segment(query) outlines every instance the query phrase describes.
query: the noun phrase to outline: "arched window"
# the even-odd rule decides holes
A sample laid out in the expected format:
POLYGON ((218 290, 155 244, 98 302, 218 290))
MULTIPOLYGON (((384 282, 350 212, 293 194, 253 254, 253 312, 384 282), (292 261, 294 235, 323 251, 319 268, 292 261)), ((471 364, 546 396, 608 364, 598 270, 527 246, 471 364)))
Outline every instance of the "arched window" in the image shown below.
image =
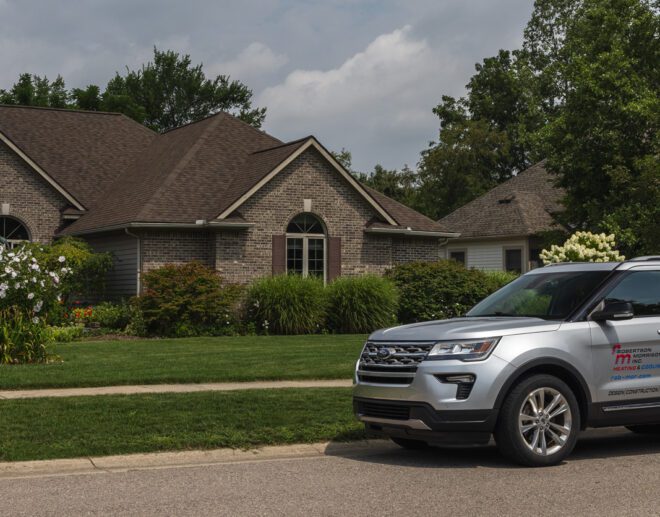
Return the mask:
POLYGON ((0 216, 0 244, 12 248, 17 244, 28 241, 30 240, 29 233, 26 227, 18 220, 14 218, 6 216, 0 216))
POLYGON ((305 276, 315 276, 326 280, 326 232, 322 221, 312 214, 308 213, 301 213, 292 219, 287 227, 287 273, 305 276))

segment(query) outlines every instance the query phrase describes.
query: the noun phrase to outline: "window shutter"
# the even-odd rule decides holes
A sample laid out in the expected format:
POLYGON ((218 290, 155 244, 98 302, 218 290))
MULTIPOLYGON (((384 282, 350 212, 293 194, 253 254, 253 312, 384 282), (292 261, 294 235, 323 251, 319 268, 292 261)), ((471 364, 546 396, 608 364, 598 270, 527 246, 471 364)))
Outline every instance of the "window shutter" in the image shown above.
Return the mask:
POLYGON ((328 237, 328 281, 330 282, 340 276, 341 276, 342 265, 341 258, 341 237, 328 237))
POLYGON ((286 273, 286 235, 272 235, 272 274, 275 275, 286 273))

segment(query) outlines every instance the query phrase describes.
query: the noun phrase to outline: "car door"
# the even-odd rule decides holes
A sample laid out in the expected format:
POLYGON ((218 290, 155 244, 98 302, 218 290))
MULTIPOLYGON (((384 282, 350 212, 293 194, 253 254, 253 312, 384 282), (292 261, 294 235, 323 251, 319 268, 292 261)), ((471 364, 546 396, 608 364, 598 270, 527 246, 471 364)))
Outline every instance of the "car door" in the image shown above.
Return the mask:
POLYGON ((599 322, 590 321, 595 386, 597 395, 597 402, 604 406, 610 405, 610 408, 602 408, 606 412, 635 412, 635 407, 626 408, 622 406, 643 402, 652 405, 656 400, 660 409, 660 271, 657 267, 639 266, 626 271, 605 294, 603 299, 629 302, 633 305, 634 317, 626 320, 599 322))

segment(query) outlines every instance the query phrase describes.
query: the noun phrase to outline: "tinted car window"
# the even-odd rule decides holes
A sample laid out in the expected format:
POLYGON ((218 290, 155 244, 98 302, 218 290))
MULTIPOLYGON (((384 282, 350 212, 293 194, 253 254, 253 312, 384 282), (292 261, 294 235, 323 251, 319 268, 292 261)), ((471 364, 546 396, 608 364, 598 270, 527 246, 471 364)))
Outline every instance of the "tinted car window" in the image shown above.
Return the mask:
POLYGON ((630 273, 623 278, 606 296, 606 301, 622 301, 632 303, 635 315, 639 316, 660 315, 660 271, 640 271, 630 273))

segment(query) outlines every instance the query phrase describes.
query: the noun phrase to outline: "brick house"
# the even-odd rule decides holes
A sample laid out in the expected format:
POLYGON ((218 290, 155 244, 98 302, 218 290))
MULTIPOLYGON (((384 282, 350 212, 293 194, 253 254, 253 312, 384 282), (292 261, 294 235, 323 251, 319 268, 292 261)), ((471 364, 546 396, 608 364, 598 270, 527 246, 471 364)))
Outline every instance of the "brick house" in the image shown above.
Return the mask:
POLYGON ((121 114, 25 107, 0 106, 0 236, 11 244, 23 240, 47 242, 61 235, 84 237, 96 250, 111 252, 116 262, 108 282, 108 297, 125 297, 139 293, 141 274, 165 264, 198 260, 220 271, 228 281, 242 283, 261 276, 290 272, 321 277, 328 281, 340 275, 381 273, 394 264, 415 260, 437 260, 447 239, 458 236, 451 229, 357 182, 313 136, 285 143, 224 113, 158 135, 121 114))

